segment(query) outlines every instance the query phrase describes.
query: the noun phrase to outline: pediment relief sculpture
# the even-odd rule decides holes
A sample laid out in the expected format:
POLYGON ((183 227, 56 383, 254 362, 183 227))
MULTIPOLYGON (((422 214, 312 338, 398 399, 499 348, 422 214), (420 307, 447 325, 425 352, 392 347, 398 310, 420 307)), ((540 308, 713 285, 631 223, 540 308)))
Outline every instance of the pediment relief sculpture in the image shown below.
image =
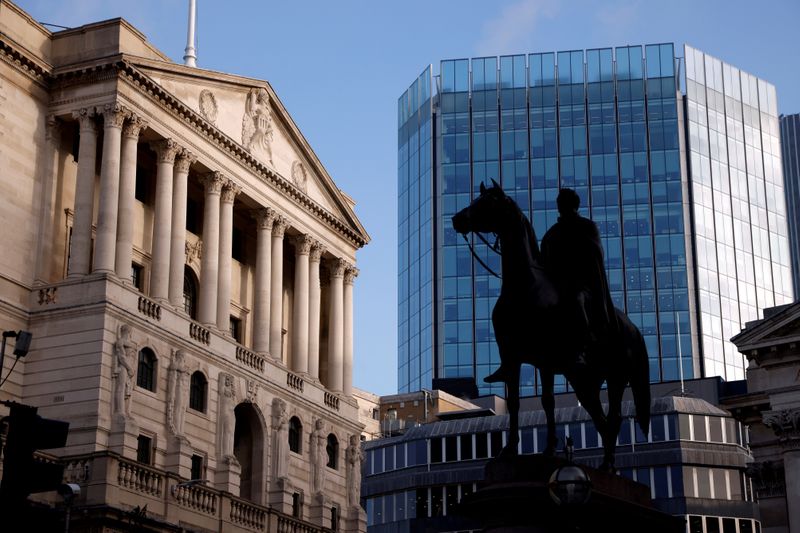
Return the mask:
POLYGON ((293 183, 302 191, 307 194, 308 176, 308 172, 305 166, 302 162, 296 160, 293 162, 291 170, 291 175, 293 183))
POLYGON ((273 121, 269 105, 269 96, 265 88, 252 88, 246 97, 245 112, 242 121, 242 145, 254 156, 262 161, 272 164, 273 121))
POLYGON ((210 90, 205 89, 201 91, 199 98, 199 109, 201 116, 211 123, 215 123, 218 113, 218 107, 216 98, 210 90))

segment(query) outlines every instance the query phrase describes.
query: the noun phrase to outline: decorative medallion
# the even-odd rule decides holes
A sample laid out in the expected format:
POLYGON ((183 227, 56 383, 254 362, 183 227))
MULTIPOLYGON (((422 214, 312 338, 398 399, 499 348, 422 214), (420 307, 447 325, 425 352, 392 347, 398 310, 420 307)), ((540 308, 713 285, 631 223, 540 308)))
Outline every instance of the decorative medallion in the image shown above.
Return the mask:
POLYGON ((265 88, 252 88, 246 98, 245 111, 242 121, 242 145, 254 156, 261 160, 272 164, 273 121, 269 105, 269 96, 265 88))
POLYGON ((295 160, 292 165, 291 176, 293 181, 296 186, 305 193, 307 193, 307 189, 308 173, 305 166, 302 162, 295 160))
POLYGON ((201 91, 199 98, 199 106, 200 114, 207 120, 212 123, 215 123, 218 113, 218 107, 215 96, 210 90, 205 89, 201 91))

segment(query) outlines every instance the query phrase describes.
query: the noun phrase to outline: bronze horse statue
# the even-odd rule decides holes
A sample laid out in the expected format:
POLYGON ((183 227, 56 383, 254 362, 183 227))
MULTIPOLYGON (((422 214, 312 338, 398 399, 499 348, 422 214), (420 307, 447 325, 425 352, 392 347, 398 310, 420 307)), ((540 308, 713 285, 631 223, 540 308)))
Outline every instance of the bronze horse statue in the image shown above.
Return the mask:
POLYGON ((601 345, 597 342, 586 351, 585 364, 575 364, 575 353, 570 353, 570 314, 563 310, 555 287, 540 263, 538 242, 531 223, 514 201, 493 181, 493 187, 480 186, 480 194, 470 205, 459 212, 452 219, 454 230, 466 236, 470 232, 496 234, 500 245, 502 276, 501 291, 492 313, 492 321, 501 360, 510 420, 509 436, 503 455, 517 454, 519 441, 519 398, 520 372, 522 363, 532 364, 540 371, 542 391, 541 402, 546 414, 547 426, 547 443, 544 455, 553 455, 556 448, 554 380, 555 373, 564 375, 574 390, 579 401, 589 414, 603 442, 604 456, 601 469, 613 471, 616 440, 622 424, 621 406, 624 389, 629 383, 632 389, 638 425, 646 435, 649 429, 650 409, 649 368, 647 349, 640 331, 621 310, 615 309, 619 328, 601 345), (603 382, 607 383, 608 411, 604 412, 600 397, 603 382))

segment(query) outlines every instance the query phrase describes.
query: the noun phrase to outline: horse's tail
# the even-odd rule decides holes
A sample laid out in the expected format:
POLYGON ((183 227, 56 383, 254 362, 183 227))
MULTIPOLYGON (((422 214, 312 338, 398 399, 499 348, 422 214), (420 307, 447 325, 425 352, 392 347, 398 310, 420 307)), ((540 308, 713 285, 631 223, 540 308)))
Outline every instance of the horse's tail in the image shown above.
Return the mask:
POLYGON ((646 436, 649 430, 651 403, 649 361, 646 344, 640 331, 624 314, 618 311, 618 318, 621 318, 620 327, 627 331, 628 347, 631 358, 630 362, 632 370, 630 384, 634 400, 637 424, 646 436))

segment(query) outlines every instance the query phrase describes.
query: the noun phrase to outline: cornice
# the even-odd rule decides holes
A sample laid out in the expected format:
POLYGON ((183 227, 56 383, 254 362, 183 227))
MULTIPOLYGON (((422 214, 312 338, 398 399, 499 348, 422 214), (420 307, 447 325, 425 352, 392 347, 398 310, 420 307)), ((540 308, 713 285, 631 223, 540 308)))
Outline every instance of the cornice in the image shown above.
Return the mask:
POLYGON ((300 190, 288 179, 278 174, 251 155, 239 144, 188 106, 173 96, 145 74, 123 59, 116 63, 119 75, 141 90, 143 94, 169 111, 178 119, 217 146, 231 157, 247 168, 264 182, 273 186, 301 207, 315 216, 359 248, 367 243, 366 239, 300 190))
POLYGON ((6 34, 0 34, 0 58, 35 82, 46 88, 51 77, 51 67, 41 62, 34 59, 14 43, 8 40, 6 34))

